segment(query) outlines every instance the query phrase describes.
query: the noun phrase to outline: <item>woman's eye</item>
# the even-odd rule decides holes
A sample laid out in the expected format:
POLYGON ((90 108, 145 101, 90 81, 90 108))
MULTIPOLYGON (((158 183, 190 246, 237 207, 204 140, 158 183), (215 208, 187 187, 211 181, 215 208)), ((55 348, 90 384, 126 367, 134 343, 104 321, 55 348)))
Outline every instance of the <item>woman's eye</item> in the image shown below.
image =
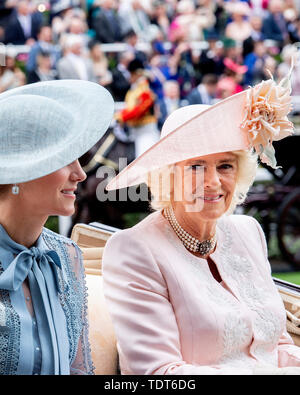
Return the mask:
POLYGON ((219 170, 220 169, 228 170, 233 169, 233 165, 229 164, 223 164, 219 166, 219 170))
MULTIPOLYGON (((234 165, 233 165, 229 163, 225 163, 220 165, 216 168, 219 170, 230 170, 234 168, 234 165)), ((197 164, 193 165, 191 165, 187 168, 190 170, 195 171, 199 171, 201 168, 201 171, 205 170, 205 166, 197 164)))

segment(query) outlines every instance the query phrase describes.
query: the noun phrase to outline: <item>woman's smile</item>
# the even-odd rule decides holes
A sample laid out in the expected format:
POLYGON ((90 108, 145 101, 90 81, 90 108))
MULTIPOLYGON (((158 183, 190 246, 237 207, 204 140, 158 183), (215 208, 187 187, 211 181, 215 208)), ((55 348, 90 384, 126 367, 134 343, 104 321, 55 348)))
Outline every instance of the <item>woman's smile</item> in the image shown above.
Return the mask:
POLYGON ((76 195, 75 194, 76 189, 72 188, 74 189, 65 189, 60 192, 65 196, 63 197, 69 198, 76 199, 76 195))
POLYGON ((223 195, 222 194, 218 194, 216 195, 210 195, 198 196, 199 199, 203 200, 208 203, 217 203, 221 201, 223 197, 223 195))

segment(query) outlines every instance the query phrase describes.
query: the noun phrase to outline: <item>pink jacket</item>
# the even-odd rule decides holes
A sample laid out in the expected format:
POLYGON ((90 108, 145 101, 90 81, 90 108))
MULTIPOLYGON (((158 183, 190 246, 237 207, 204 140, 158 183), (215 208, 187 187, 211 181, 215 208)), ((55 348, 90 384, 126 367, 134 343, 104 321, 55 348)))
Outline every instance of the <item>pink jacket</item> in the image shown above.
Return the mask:
POLYGON ((294 345, 285 328, 286 320, 284 305, 272 279, 264 234, 256 220, 248 216, 232 215, 219 219, 217 226, 217 248, 211 256, 218 269, 223 281, 219 284, 211 274, 206 260, 197 257, 187 251, 175 234, 167 221, 160 212, 155 212, 132 228, 118 232, 110 238, 105 248, 103 259, 104 292, 117 336, 121 370, 122 374, 184 374, 252 374, 256 365, 264 363, 277 367, 290 366, 300 366, 300 348, 294 345))

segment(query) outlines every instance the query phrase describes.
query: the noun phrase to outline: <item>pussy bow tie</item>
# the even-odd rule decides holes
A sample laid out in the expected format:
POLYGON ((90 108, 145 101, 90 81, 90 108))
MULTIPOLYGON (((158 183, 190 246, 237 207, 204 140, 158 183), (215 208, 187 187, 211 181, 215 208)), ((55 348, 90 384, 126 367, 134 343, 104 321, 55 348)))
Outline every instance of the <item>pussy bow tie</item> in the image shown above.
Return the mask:
POLYGON ((0 288, 5 290, 14 291, 18 290, 28 275, 31 270, 34 272, 39 269, 43 271, 43 267, 49 265, 53 267, 53 271, 55 276, 57 289, 58 287, 58 282, 57 273, 55 269, 55 265, 61 268, 61 264, 60 259, 58 255, 55 251, 50 250, 44 251, 37 247, 32 247, 29 249, 27 249, 20 252, 9 265, 0 275, 0 288))

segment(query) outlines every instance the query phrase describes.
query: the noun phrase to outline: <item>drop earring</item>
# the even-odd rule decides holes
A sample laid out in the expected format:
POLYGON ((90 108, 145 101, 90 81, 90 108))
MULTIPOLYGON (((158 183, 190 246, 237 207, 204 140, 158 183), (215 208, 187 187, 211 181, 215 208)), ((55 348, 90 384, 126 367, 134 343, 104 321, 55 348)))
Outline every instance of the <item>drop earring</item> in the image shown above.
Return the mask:
POLYGON ((16 184, 14 184, 12 188, 12 194, 17 195, 19 194, 19 186, 16 184))

